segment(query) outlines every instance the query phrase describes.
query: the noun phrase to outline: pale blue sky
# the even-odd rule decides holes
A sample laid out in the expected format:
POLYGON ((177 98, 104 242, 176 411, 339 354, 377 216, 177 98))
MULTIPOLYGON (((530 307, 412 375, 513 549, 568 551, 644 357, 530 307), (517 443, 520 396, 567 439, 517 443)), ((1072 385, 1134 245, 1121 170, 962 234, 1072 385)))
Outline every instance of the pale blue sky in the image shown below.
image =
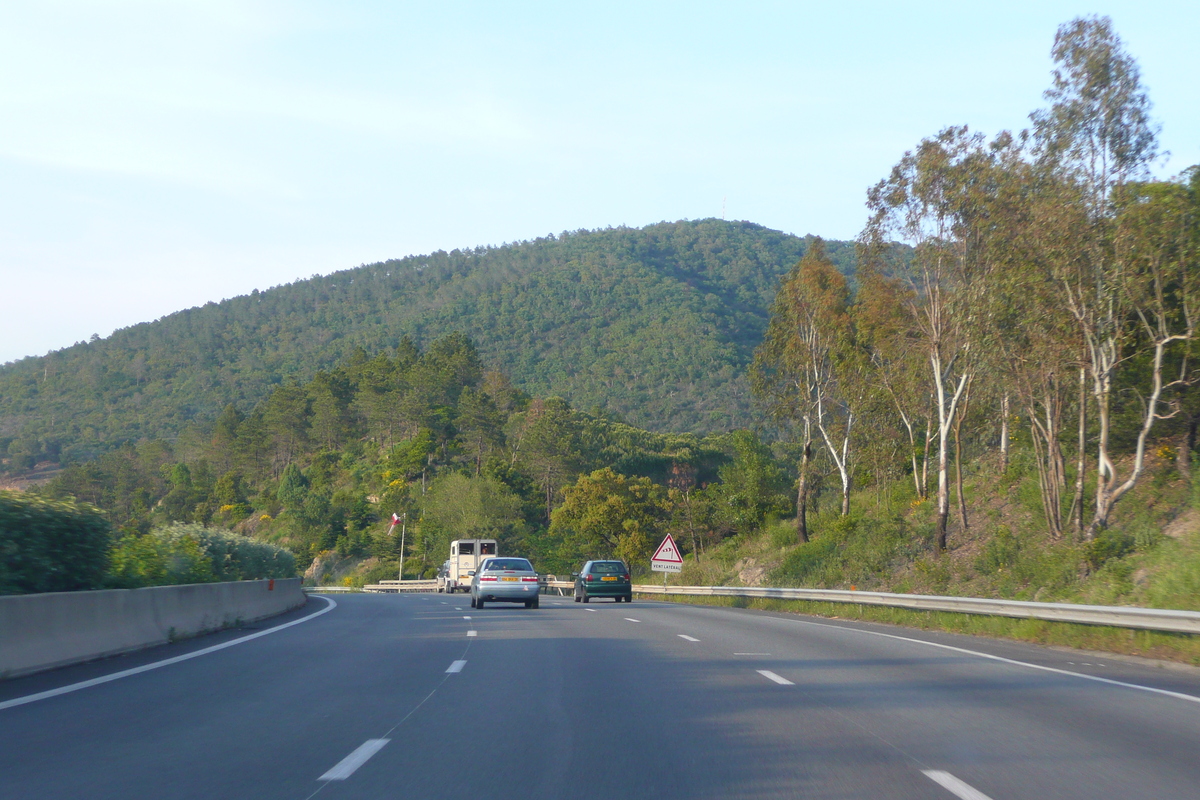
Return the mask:
POLYGON ((1049 83, 1049 51, 1057 25, 1080 14, 1107 13, 1141 68, 1170 158, 1158 166, 1163 177, 1200 161, 1200 2, 814 3, 261 2, 110 0, 63 2, 5 2, 0 41, 0 362, 34 355, 197 304, 386 258, 536 237, 550 232, 722 215, 795 233, 852 239, 865 221, 864 192, 922 137, 962 122, 987 133, 1023 127, 1049 83))

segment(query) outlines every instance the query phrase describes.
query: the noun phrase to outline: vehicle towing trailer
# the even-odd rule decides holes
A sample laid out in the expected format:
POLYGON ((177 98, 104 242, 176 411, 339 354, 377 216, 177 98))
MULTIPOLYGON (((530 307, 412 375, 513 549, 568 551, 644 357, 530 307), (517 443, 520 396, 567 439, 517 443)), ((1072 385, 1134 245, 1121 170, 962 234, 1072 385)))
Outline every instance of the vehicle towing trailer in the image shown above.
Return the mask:
POLYGON ((470 591, 472 576, 484 558, 498 555, 497 543, 496 539, 460 539, 451 542, 450 558, 447 563, 447 573, 445 579, 445 591, 449 593, 470 591))

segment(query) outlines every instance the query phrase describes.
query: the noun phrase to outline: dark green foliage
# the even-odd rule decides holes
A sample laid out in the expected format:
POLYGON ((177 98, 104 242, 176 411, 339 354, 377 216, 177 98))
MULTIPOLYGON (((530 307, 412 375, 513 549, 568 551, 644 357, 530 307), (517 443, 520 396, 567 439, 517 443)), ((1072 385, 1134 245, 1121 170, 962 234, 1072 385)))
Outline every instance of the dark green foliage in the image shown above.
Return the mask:
POLYGON ((153 530, 151 535, 168 542, 177 542, 186 539, 194 539, 209 562, 215 580, 222 581, 251 580, 294 577, 296 569, 294 556, 286 550, 227 530, 194 524, 174 524, 161 529, 153 530))
POLYGON ((720 483, 709 488, 708 493, 717 511, 731 530, 737 532, 750 532, 758 529, 768 517, 782 515, 791 509, 786 476, 772 456, 769 450, 753 432, 736 430, 730 437, 734 454, 733 461, 719 469, 720 483))
POLYGON ((984 547, 983 551, 977 558, 974 565, 978 572, 989 575, 1007 569, 1011 569, 1017 562, 1021 548, 1021 541, 1006 529, 1001 529, 991 538, 984 547))
POLYGON ((307 488, 307 481, 298 466, 291 462, 285 469, 279 483, 279 487, 277 491, 277 498, 284 508, 290 511, 296 511, 303 508, 308 495, 307 488))
POLYGON ((99 588, 103 583, 112 536, 111 527, 98 510, 88 505, 52 500, 14 492, 0 492, 0 594, 72 591, 99 588))
POLYGON ((1107 529, 1102 531, 1090 542, 1085 546, 1085 556, 1088 562, 1093 568, 1098 569, 1111 560, 1120 558, 1134 551, 1135 547, 1135 538, 1133 534, 1123 530, 1107 529))
MULTIPOLYGON (((124 446, 85 464, 71 466, 41 491, 56 498, 79 494, 94 499, 128 535, 117 549, 117 584, 130 586, 209 579, 186 537, 146 541, 145 534, 168 523, 193 523, 197 547, 205 541, 197 532, 220 525, 291 550, 304 563, 329 550, 344 558, 377 557, 392 563, 400 558, 400 529, 387 534, 391 514, 405 514, 406 555, 421 571, 440 562, 450 539, 470 534, 493 537, 534 557, 555 553, 545 536, 550 513, 561 502, 563 489, 583 474, 607 467, 661 486, 686 474, 690 482, 672 488, 691 491, 700 483, 714 483, 725 464, 730 491, 720 495, 722 513, 698 491, 691 492, 686 523, 693 529, 719 517, 722 530, 710 536, 703 530, 692 541, 711 541, 787 506, 774 491, 781 475, 765 461, 770 453, 750 434, 702 438, 689 434, 661 434, 635 428, 604 413, 582 414, 560 397, 530 399, 512 388, 501 372, 484 372, 475 344, 460 334, 451 334, 422 352, 405 340, 392 356, 356 350, 345 364, 317 374, 311 382, 284 384, 244 415, 228 406, 209 429, 192 428, 174 444, 153 441, 124 446)), ((214 566, 211 580, 226 574, 214 566)))
POLYGON ((216 578, 210 560, 203 551, 197 539, 190 536, 177 539, 169 539, 152 534, 144 535, 129 534, 118 541, 111 554, 111 570, 107 582, 111 588, 131 589, 158 586, 215 582, 216 578))
POLYGON ((287 550, 228 531, 195 524, 177 524, 159 528, 144 536, 129 535, 121 539, 113 549, 111 573, 107 582, 117 588, 136 588, 148 586, 295 577, 295 557, 287 550))
MULTIPOLYGON (((361 576, 364 585, 369 584, 377 584, 382 580, 396 580, 399 574, 399 561, 381 561, 369 569, 361 576)), ((411 578, 411 572, 405 576, 411 578)))
POLYGON ((774 585, 828 588, 856 585, 860 588, 874 588, 888 578, 896 566, 926 552, 931 539, 917 531, 913 531, 902 518, 865 520, 856 514, 841 516, 831 512, 824 512, 813 519, 814 538, 794 548, 770 577, 774 585))
MULTIPOLYGON (((209 429, 219 416, 212 458, 218 476, 240 461, 262 467, 262 452, 268 445, 292 458, 312 441, 331 450, 350 433, 350 402, 345 378, 375 380, 378 365, 364 354, 396 348, 398 370, 407 372, 417 359, 414 343, 426 346, 437 365, 423 364, 408 386, 376 386, 376 397, 359 397, 373 426, 389 424, 369 411, 372 400, 393 391, 423 417, 406 421, 436 430, 445 428, 443 409, 457 403, 456 387, 475 384, 483 362, 508 374, 526 393, 567 397, 577 408, 605 408, 642 427, 703 433, 747 424, 750 409, 744 370, 767 322, 767 310, 779 279, 804 253, 807 240, 747 223, 705 220, 564 234, 501 247, 436 253, 365 266, 195 308, 119 331, 110 337, 0 367, 0 444, 7 449, 8 470, 22 470, 41 460, 86 460, 123 442, 175 437, 195 422, 209 429), (258 417, 248 411, 269 395, 273 398, 258 417), (351 364, 342 376, 326 372, 341 362, 351 364), (460 350, 469 335, 479 353, 460 350), (294 385, 318 379, 306 394, 294 385), (456 330, 462 337, 429 344, 456 330), (252 442, 241 430, 248 425, 256 431, 252 442), (230 447, 232 431, 239 430, 239 444, 230 447)), ((853 246, 830 242, 830 256, 845 273, 853 269, 853 246)))

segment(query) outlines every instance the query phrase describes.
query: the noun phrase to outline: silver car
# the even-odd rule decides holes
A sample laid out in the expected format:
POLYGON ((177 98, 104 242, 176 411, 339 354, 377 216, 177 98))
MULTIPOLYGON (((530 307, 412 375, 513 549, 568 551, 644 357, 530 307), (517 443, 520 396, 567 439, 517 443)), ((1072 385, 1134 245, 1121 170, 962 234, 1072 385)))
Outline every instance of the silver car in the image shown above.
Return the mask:
POLYGON ((483 561, 473 575, 471 586, 471 607, 483 610, 486 603, 495 601, 504 602, 523 603, 528 608, 539 608, 539 582, 537 574, 528 560, 523 558, 501 557, 490 557, 483 561))

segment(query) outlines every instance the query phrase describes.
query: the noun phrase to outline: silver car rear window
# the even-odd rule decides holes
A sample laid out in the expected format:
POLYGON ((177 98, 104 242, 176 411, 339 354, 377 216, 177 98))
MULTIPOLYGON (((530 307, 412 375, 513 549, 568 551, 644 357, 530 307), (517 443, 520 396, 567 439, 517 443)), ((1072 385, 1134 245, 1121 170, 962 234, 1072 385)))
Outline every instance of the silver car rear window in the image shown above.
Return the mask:
POLYGON ((519 571, 527 571, 532 572, 533 568, 531 564, 527 559, 511 558, 493 558, 488 561, 485 567, 485 571, 504 571, 508 570, 519 571))

